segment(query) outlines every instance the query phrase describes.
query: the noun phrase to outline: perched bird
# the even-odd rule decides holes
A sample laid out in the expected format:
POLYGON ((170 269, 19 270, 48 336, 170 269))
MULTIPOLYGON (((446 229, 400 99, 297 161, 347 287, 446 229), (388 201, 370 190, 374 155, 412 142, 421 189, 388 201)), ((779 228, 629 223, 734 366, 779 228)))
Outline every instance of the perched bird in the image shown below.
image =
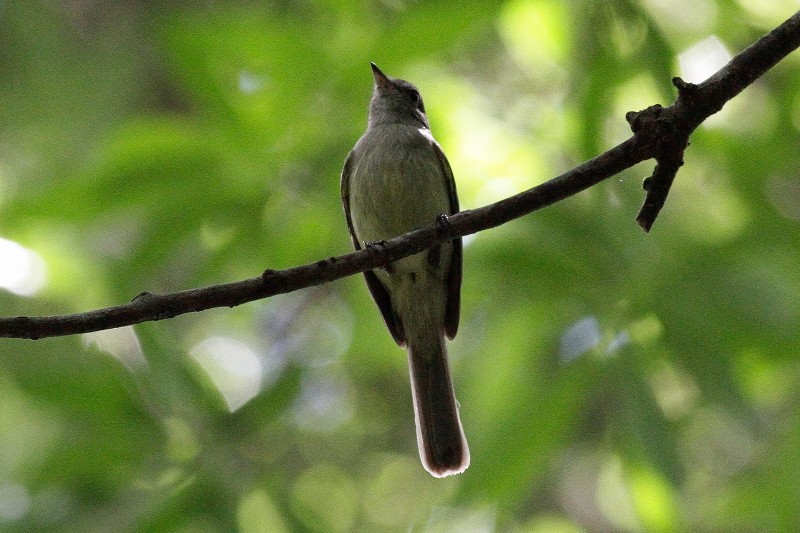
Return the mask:
MULTIPOLYGON (((432 135, 422 99, 416 87, 407 81, 388 77, 373 63, 374 88, 370 103, 367 129, 347 157, 342 173, 341 194, 348 226, 356 249, 400 235, 435 222, 442 216, 457 213, 459 208, 452 170, 441 148, 432 135)), ((459 321, 462 272, 462 239, 454 239, 376 270, 365 272, 368 287, 395 341, 401 346, 407 347, 419 453, 424 467, 436 478, 462 472, 468 467, 470 459, 449 372, 444 337, 453 338, 456 334, 459 321)))

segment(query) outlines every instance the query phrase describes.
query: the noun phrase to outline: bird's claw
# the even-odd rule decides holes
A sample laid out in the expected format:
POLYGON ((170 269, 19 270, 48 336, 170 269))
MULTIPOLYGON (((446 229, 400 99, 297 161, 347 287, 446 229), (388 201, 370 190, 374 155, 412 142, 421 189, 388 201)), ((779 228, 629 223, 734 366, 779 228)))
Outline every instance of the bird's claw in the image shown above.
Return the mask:
POLYGON ((446 234, 450 232, 451 226, 448 215, 444 214, 440 214, 436 216, 435 222, 438 232, 446 234))
POLYGON ((374 251, 379 252, 386 248, 386 240, 381 239, 381 240, 369 242, 364 241, 364 247, 370 250, 374 251))

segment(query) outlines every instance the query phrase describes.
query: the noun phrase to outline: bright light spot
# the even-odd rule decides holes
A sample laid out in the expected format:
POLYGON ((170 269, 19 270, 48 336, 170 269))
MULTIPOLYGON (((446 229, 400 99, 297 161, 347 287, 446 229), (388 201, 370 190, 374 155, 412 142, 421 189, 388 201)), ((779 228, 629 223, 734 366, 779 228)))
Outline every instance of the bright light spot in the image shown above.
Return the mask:
POLYGON ((561 337, 559 353, 562 361, 568 363, 573 361, 588 351, 598 346, 601 340, 601 336, 599 323, 596 317, 591 316, 579 320, 569 327, 561 337))
POLYGON ((695 405, 700 395, 697 386, 689 377, 668 362, 663 361, 660 368, 653 373, 649 380, 656 402, 664 413, 666 418, 673 420, 677 420, 688 414, 695 405))
POLYGON ((206 372, 223 397, 230 411, 234 412, 259 393, 261 386, 262 369, 258 356, 249 346, 238 340, 225 337, 211 337, 198 344, 190 350, 190 354, 206 372))
POLYGON ((240 72, 238 82, 239 88, 242 93, 249 94, 255 93, 263 88, 265 84, 265 78, 251 73, 247 71, 240 72))
POLYGON ((779 409, 784 403, 786 398, 790 396, 795 387, 792 374, 784 372, 784 368, 779 361, 767 355, 768 348, 762 348, 764 352, 754 348, 749 348, 741 352, 734 360, 736 367, 736 374, 743 390, 756 404, 765 409, 779 409))
POLYGON ((508 48, 518 62, 530 68, 539 74, 544 70, 549 72, 556 70, 556 66, 564 62, 569 50, 566 11, 561 2, 551 1, 541 1, 518 0, 506 3, 499 19, 500 34, 508 48))
POLYGON ((242 497, 237 508, 237 519, 239 526, 239 531, 250 533, 281 533, 291 531, 281 513, 281 508, 273 501, 266 489, 257 489, 242 497))
POLYGON ((147 362, 145 358, 138 338, 132 326, 118 328, 88 333, 83 335, 84 346, 95 346, 100 350, 109 354, 120 361, 128 370, 133 371, 141 369, 147 366, 147 362))
POLYGON ((0 237, 0 288, 4 288, 13 293, 23 296, 31 296, 38 292, 46 281, 46 266, 43 260, 39 255, 15 242, 0 237))
POLYGON ((170 459, 179 462, 185 463, 193 460, 201 453, 201 446, 194 431, 189 423, 182 419, 177 417, 167 417, 164 421, 164 426, 168 439, 167 453, 170 459))
POLYGON ((625 347, 631 344, 631 339, 630 334, 626 331, 621 331, 611 340, 606 348, 606 355, 610 355, 615 353, 625 347))
POLYGON ((687 32, 693 34, 700 34, 709 33, 717 18, 717 6, 713 0, 646 0, 645 5, 652 12, 653 18, 656 22, 667 27, 676 32, 687 32))
POLYGON ((15 521, 20 519, 27 514, 31 506, 31 497, 27 489, 23 486, 18 484, 7 483, 0 486, 0 519, 8 521, 15 521))
POLYGON ((614 105, 614 111, 610 113, 604 124, 604 134, 605 142, 610 145, 618 144, 629 137, 631 132, 630 127, 624 120, 619 120, 619 117, 624 116, 627 111, 645 109, 654 102, 660 100, 661 94, 651 74, 641 74, 631 78, 615 90, 614 105))
POLYGON ((632 341, 643 346, 651 343, 658 339, 663 334, 664 326, 658 317, 653 315, 649 315, 629 324, 628 329, 629 335, 632 341))
POLYGON ((622 461, 617 457, 612 457, 600 470, 597 482, 597 502, 604 515, 613 525, 615 529, 623 531, 636 531, 642 529, 640 525, 633 506, 633 502, 625 479, 622 461))
POLYGON ((483 205, 529 188, 537 183, 541 177, 550 174, 551 169, 540 153, 530 150, 530 141, 526 136, 514 131, 495 118, 486 114, 480 107, 486 104, 477 99, 472 99, 471 104, 454 110, 449 117, 452 133, 451 137, 453 146, 448 152, 458 164, 456 169, 463 205, 472 204, 483 205), (475 197, 470 196, 471 191, 475 191, 475 197))
POLYGON ((678 56, 682 77, 686 81, 692 83, 701 83, 730 61, 732 56, 717 37, 712 35, 681 53, 678 56))
POLYGON ((645 531, 676 531, 676 517, 677 513, 675 497, 669 483, 655 471, 628 466, 625 471, 635 509, 645 531))
POLYGON ((511 178, 497 177, 488 180, 478 191, 476 195, 476 201, 478 205, 487 205, 511 196, 521 191, 511 178))

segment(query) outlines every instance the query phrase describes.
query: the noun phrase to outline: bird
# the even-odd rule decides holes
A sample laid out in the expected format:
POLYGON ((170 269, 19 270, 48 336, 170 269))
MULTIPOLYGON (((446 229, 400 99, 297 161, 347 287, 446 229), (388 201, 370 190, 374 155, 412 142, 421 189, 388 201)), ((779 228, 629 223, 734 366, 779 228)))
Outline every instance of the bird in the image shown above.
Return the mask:
MULTIPOLYGON (((434 223, 458 212, 459 205, 453 173, 444 153, 432 134, 420 92, 412 83, 385 74, 371 62, 374 84, 369 107, 367 128, 347 156, 341 175, 341 196, 348 227, 356 250, 434 223)), ((407 349, 418 449, 422 465, 435 478, 463 472, 469 466, 470 456, 449 371, 445 338, 454 339, 459 325, 463 254, 461 238, 456 238, 364 274, 368 288, 394 340, 407 349)))

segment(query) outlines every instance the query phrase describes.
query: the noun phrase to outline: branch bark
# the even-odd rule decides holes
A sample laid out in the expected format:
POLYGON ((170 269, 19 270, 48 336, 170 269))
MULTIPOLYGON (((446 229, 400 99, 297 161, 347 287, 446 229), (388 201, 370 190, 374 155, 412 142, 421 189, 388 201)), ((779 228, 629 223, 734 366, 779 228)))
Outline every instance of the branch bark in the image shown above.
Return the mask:
POLYGON ((678 99, 668 107, 655 106, 626 116, 634 133, 628 140, 571 170, 540 185, 498 202, 476 209, 463 211, 449 218, 450 225, 431 225, 387 241, 385 246, 374 247, 280 271, 268 270, 258 277, 237 282, 165 294, 142 293, 129 303, 82 313, 54 316, 0 318, 0 337, 35 339, 91 332, 170 318, 177 315, 219 307, 233 307, 244 303, 317 285, 383 266, 441 242, 498 226, 569 197, 647 159, 656 159, 654 175, 646 181, 647 198, 636 220, 646 231, 650 229, 666 199, 671 184, 683 160, 683 154, 691 134, 700 124, 800 45, 800 11, 778 27, 733 58, 730 62, 704 82, 694 86, 677 78, 672 81, 678 89, 678 99))

